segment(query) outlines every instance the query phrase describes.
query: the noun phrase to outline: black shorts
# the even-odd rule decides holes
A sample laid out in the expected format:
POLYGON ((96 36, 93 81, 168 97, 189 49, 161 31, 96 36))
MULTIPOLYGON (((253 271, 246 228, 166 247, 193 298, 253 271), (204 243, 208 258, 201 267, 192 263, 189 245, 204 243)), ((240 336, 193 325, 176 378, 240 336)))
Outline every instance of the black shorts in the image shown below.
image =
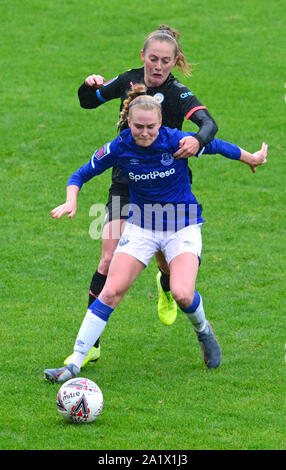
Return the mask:
POLYGON ((105 223, 109 222, 113 220, 123 219, 127 219, 129 210, 129 189, 127 184, 123 184, 114 182, 113 181, 109 189, 109 197, 106 205, 106 209, 107 213, 106 216, 105 223))

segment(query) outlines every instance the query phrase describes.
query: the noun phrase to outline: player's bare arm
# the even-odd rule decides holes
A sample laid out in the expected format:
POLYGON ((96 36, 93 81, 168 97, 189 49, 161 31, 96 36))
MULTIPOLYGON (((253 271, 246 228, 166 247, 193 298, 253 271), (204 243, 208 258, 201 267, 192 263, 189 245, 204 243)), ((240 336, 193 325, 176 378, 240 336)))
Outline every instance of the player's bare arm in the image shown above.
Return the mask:
POLYGON ((58 206, 51 211, 51 214, 52 218, 57 218, 57 219, 61 218, 64 214, 68 214, 69 218, 71 218, 75 215, 77 208, 77 196, 79 191, 79 187, 75 185, 71 185, 67 187, 67 194, 66 201, 63 205, 58 206))
POLYGON ((267 162, 268 146, 264 141, 260 150, 252 154, 248 152, 243 149, 240 149, 241 151, 240 161, 249 165, 253 173, 256 173, 256 167, 262 165, 263 165, 267 162))

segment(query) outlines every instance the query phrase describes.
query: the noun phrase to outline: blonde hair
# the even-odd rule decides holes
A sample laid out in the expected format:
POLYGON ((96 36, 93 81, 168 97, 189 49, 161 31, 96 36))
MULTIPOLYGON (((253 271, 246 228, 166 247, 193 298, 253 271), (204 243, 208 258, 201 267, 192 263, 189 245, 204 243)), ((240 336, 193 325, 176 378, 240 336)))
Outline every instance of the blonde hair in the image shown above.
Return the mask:
POLYGON ((143 48, 143 53, 144 55, 151 41, 156 40, 162 42, 166 42, 173 43, 174 47, 174 54, 177 58, 176 67, 186 76, 191 76, 192 71, 191 69, 194 64, 188 63, 181 46, 179 42, 180 35, 178 31, 166 25, 160 25, 156 31, 152 32, 146 37, 143 48))
POLYGON ((146 94, 147 89, 144 84, 135 84, 132 88, 132 90, 128 92, 128 98, 124 100, 122 110, 120 114, 120 119, 118 123, 118 130, 120 129, 127 119, 127 118, 131 116, 133 106, 136 105, 140 106, 140 109, 149 110, 156 109, 160 122, 162 119, 161 105, 156 101, 154 97, 146 94))

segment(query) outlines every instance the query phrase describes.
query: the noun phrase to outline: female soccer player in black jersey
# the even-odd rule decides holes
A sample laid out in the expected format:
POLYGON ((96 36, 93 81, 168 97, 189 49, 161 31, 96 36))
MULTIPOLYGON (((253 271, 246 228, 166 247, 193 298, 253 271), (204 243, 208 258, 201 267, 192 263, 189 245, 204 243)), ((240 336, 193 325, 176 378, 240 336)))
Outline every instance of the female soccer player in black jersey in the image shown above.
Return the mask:
MULTIPOLYGON (((192 120, 198 127, 198 132, 193 136, 182 139, 179 150, 174 156, 178 158, 184 158, 196 154, 213 139, 218 129, 216 124, 207 109, 188 88, 178 81, 171 73, 174 66, 178 67, 185 76, 190 76, 190 67, 178 42, 179 36, 178 32, 162 24, 156 31, 147 36, 141 54, 141 58, 144 64, 141 68, 128 70, 109 81, 105 83, 103 77, 95 74, 88 77, 79 89, 78 94, 81 107, 89 109, 96 108, 111 100, 120 98, 121 102, 120 111, 129 92, 136 83, 145 83, 147 90, 147 94, 153 96, 162 108, 162 124, 171 128, 182 129, 184 119, 192 120)), ((93 275, 89 293, 89 306, 103 289, 114 250, 115 250, 122 232, 126 217, 122 212, 122 208, 129 202, 129 192, 126 178, 118 167, 113 167, 112 178, 107 205, 107 217, 103 229, 101 258, 97 269, 93 275)), ((156 257, 160 271, 157 276, 157 282, 159 294, 158 307, 159 317, 164 324, 170 325, 175 321, 177 313, 177 306, 170 293, 168 266, 162 254, 157 252, 156 257)), ((99 340, 90 353, 85 362, 96 360, 100 354, 99 340)), ((68 364, 71 359, 71 355, 63 363, 68 364)), ((119 130, 123 130, 128 124, 124 124, 119 130)))

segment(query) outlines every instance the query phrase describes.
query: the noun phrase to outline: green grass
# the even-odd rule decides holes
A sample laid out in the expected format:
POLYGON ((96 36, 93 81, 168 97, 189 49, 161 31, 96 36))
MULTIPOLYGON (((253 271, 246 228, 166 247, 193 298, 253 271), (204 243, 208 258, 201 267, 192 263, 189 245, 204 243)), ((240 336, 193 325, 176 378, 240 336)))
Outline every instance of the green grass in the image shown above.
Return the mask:
POLYGON ((285 218, 285 95, 286 91, 284 2, 271 0, 249 1, 188 0, 182 4, 174 2, 146 2, 138 9, 134 2, 58 1, 15 0, 1 3, 1 100, 2 104, 1 161, 1 379, 0 448, 5 450, 68 449, 285 449, 285 218), (58 366, 72 350, 74 340, 86 308, 89 282, 100 256, 101 242, 89 238, 90 206, 96 202, 105 203, 110 180, 110 171, 91 182, 81 193, 78 213, 73 220, 50 220, 49 211, 64 200, 66 181, 71 172, 87 161, 94 149, 115 136, 119 103, 110 103, 95 111, 82 110, 78 105, 77 88, 93 70, 109 79, 128 68, 140 65, 139 54, 145 35, 161 23, 167 23, 180 30, 183 48, 189 60, 197 64, 193 77, 184 81, 209 108, 219 126, 218 137, 231 141, 251 151, 256 151, 264 139, 269 145, 268 164, 252 175, 246 166, 215 156, 191 161, 194 177, 193 190, 203 205, 206 222, 203 229, 204 251, 197 286, 204 299, 205 309, 223 349, 223 362, 219 370, 209 371, 204 367, 196 338, 181 313, 173 327, 164 327, 158 320, 156 310, 155 261, 137 280, 112 316, 102 338, 102 357, 96 365, 87 367, 82 374, 97 382, 103 391, 105 403, 102 415, 91 425, 75 426, 65 423, 57 412, 55 401, 58 387, 47 384, 42 377, 44 368, 58 366))

